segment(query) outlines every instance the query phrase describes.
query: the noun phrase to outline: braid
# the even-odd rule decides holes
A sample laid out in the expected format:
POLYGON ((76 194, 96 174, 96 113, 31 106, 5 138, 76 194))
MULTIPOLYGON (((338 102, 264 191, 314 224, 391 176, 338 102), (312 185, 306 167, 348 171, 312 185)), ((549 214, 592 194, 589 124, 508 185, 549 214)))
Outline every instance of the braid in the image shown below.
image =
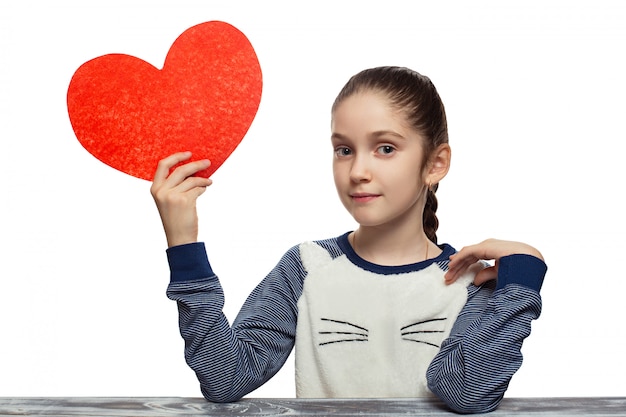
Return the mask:
POLYGON ((425 233, 429 240, 430 240, 437 245, 437 237, 436 232, 438 228, 439 222, 436 213, 438 206, 438 202, 435 193, 438 187, 438 183, 433 186, 428 188, 427 192, 427 196, 425 206, 423 214, 423 225, 425 233))

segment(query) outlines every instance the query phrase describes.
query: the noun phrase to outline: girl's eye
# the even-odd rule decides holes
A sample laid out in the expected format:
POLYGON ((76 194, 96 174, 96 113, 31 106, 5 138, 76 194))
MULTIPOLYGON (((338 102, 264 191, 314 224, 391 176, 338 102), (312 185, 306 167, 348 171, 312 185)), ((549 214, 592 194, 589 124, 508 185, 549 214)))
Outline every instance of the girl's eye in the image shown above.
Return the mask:
POLYGON ((383 145, 378 148, 378 153, 385 155, 388 155, 394 152, 395 150, 393 146, 389 145, 383 145))
POLYGON ((349 148, 345 147, 339 147, 335 149, 335 153, 338 157, 342 157, 351 155, 352 151, 349 148))

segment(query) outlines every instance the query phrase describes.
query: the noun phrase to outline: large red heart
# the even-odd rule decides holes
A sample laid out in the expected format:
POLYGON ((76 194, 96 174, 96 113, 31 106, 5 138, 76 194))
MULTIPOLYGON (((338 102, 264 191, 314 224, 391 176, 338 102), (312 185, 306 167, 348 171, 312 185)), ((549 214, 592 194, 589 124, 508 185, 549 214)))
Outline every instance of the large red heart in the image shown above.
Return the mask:
POLYGON ((90 60, 78 68, 70 82, 67 95, 68 112, 72 127, 82 146, 98 159, 116 169, 139 178, 152 180, 158 160, 176 152, 189 151, 193 153, 192 160, 211 159, 211 168, 197 174, 208 178, 228 158, 246 134, 257 112, 262 93, 262 74, 256 53, 246 36, 233 26, 223 22, 211 21, 190 28, 180 35, 169 49, 162 71, 140 59, 125 54, 109 54, 90 60))

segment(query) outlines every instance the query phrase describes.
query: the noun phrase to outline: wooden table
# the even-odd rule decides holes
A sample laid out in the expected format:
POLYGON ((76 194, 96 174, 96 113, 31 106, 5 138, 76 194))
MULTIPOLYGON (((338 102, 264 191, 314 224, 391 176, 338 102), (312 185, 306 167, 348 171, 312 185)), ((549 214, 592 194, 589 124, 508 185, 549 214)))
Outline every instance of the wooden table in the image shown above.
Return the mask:
MULTIPOLYGON (((88 397, 63 397, 41 398, 34 397, 10 398, 0 397, 0 416, 114 416, 118 417, 145 416, 155 417, 170 416, 279 416, 436 416, 456 415, 445 409, 444 405, 438 401, 422 399, 357 399, 343 400, 279 399, 245 399, 235 403, 221 404, 210 403, 201 398, 131 397, 110 398, 88 397)), ((626 397, 588 398, 506 398, 497 410, 487 415, 491 416, 626 416, 626 397)))

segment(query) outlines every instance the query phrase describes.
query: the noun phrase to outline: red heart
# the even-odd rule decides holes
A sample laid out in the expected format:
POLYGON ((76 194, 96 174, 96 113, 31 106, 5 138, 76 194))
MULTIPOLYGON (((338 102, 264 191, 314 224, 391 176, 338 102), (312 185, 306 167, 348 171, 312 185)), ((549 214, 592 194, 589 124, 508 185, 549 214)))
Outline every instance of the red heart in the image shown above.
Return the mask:
POLYGON ((132 55, 110 54, 93 59, 80 66, 71 79, 67 95, 68 112, 72 127, 82 146, 98 159, 116 169, 139 178, 152 180, 158 160, 176 152, 191 151, 195 160, 208 158, 212 161, 210 168, 197 174, 207 177, 217 170, 239 144, 247 132, 257 112, 261 97, 262 85, 262 74, 256 54, 248 39, 236 28, 224 22, 212 21, 189 28, 176 39, 168 53, 162 71, 132 55))

